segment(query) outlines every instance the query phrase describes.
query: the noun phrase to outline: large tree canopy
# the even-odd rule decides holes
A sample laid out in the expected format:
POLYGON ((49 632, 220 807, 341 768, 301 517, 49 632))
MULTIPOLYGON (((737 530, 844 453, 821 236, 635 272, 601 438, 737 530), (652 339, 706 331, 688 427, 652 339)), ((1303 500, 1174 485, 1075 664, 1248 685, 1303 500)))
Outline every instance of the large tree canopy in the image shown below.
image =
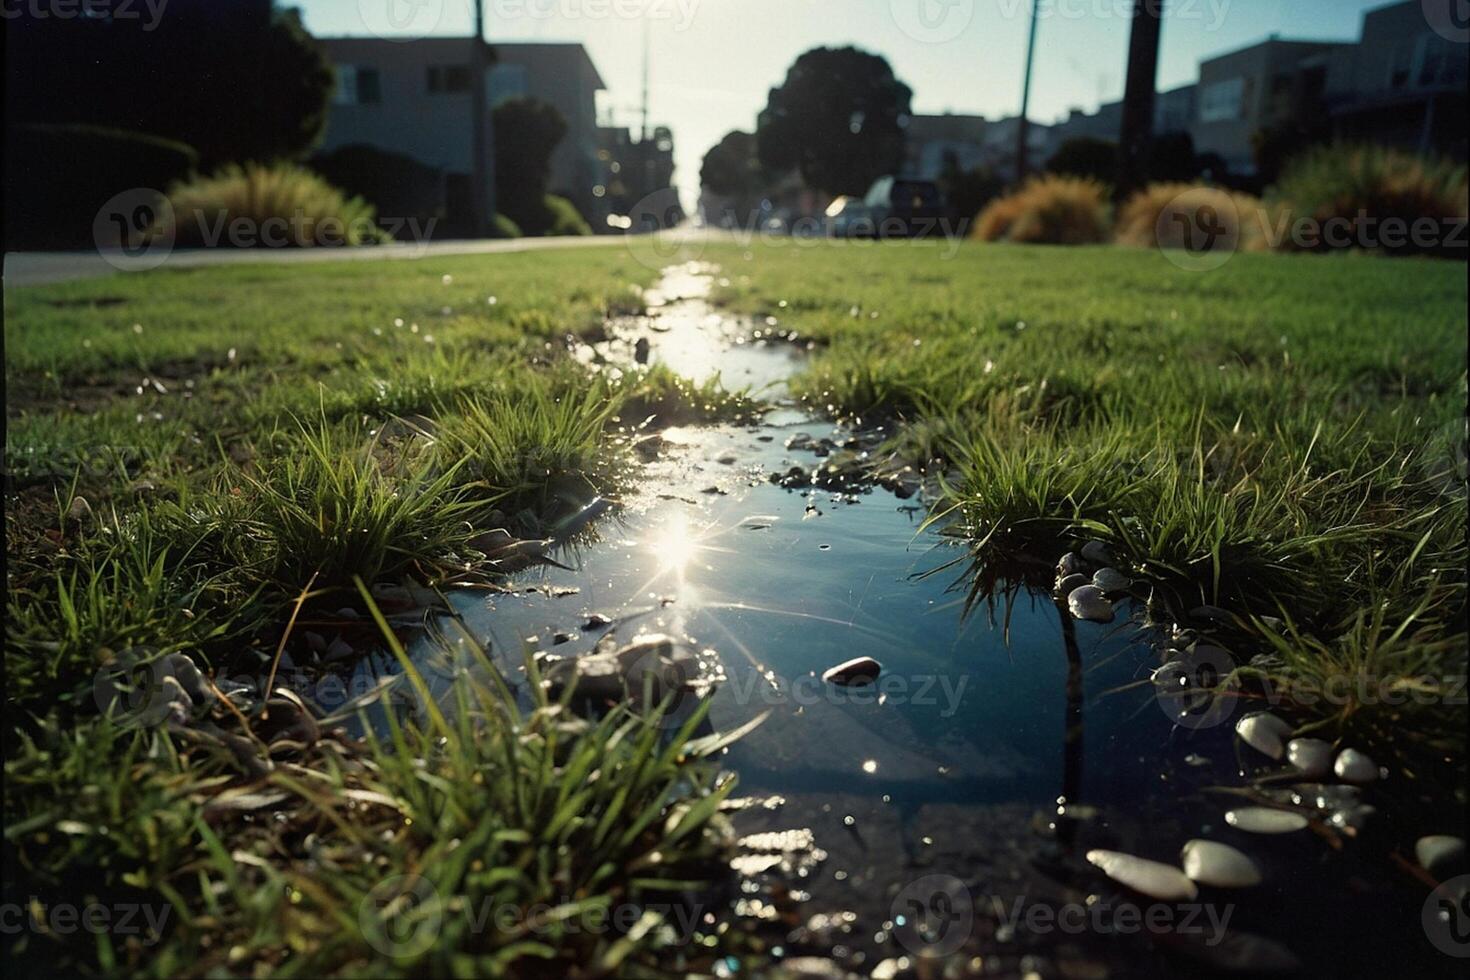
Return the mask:
POLYGON ((896 79, 886 59, 851 47, 813 49, 800 56, 790 70, 783 85, 770 91, 767 108, 760 115, 757 136, 760 162, 770 170, 785 171, 797 167, 807 185, 834 194, 864 194, 876 178, 896 172, 904 156, 904 130, 910 113, 912 92, 908 86, 896 79))
POLYGON ((334 81, 332 68, 323 51, 303 28, 297 11, 273 9, 269 0, 219 0, 209 3, 173 4, 146 30, 147 21, 86 17, 20 18, 6 23, 7 105, 10 122, 99 125, 169 138, 193 146, 206 169, 225 162, 301 157, 312 149, 323 129, 334 81))

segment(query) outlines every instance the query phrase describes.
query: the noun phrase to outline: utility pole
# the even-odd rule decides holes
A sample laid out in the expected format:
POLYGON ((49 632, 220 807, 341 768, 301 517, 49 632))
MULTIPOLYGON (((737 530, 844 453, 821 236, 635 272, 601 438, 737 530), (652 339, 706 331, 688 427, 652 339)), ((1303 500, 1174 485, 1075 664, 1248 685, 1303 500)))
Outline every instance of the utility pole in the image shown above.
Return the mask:
POLYGON ((1134 0, 1119 147, 1119 172, 1115 187, 1115 200, 1121 201, 1134 191, 1146 184, 1152 144, 1157 82, 1157 71, 1164 0, 1134 0))
POLYGON ((1038 12, 1039 0, 1032 0, 1029 34, 1025 66, 1021 107, 1018 121, 1016 173, 1016 181, 1018 185, 1024 181, 1028 170, 1028 161, 1029 121, 1028 117, 1033 63, 1038 23, 1038 12))
POLYGON ((471 199, 474 212, 471 228, 476 237, 488 236, 490 228, 490 215, 495 207, 493 183, 493 173, 488 144, 491 137, 486 88, 484 25, 484 0, 474 0, 474 30, 470 53, 472 133, 472 190, 471 199))
POLYGON ((650 43, 650 21, 647 17, 643 20, 643 62, 642 85, 642 117, 640 137, 640 143, 648 140, 649 112, 650 43))

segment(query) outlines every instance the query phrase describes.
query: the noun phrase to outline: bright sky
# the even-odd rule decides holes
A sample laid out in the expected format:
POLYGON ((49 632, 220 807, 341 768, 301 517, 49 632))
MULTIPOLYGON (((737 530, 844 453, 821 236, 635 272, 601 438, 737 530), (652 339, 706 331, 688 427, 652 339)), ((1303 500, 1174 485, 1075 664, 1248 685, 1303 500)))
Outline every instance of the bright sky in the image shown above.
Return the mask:
MULTIPOLYGON (((1018 109, 1030 0, 484 0, 489 40, 578 41, 585 45, 609 88, 599 105, 620 124, 636 126, 641 93, 645 25, 651 41, 651 122, 672 127, 676 146, 676 180, 689 208, 697 198, 699 165, 706 150, 731 129, 751 129, 771 87, 780 83, 794 59, 809 47, 852 44, 887 57, 897 76, 913 88, 915 111, 977 113, 993 118, 1016 113, 1018 109)), ((1284 38, 1348 40, 1357 38, 1363 11, 1385 5, 1388 0, 1166 0, 1159 83, 1165 89, 1195 80, 1198 60, 1280 34, 1284 38)), ((1122 94, 1131 0, 1043 0, 1032 94, 1032 117, 1046 122, 1065 116, 1068 107, 1091 109, 1122 94)), ((471 0, 285 0, 300 6, 314 35, 465 35, 472 29, 471 0)))

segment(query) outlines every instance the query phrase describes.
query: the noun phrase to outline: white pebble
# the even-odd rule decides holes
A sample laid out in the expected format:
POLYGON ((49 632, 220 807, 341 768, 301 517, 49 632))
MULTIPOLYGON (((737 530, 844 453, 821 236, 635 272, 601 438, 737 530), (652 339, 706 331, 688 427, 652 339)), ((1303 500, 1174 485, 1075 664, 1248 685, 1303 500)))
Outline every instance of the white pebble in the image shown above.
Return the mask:
POLYGON ((1224 888, 1238 888, 1251 887, 1260 883, 1262 876, 1255 862, 1244 853, 1228 845, 1217 842, 1196 839, 1187 842, 1182 850, 1182 863, 1185 874, 1191 879, 1202 884, 1224 888))
POLYGON ((1264 807, 1245 807, 1229 811, 1226 815, 1226 822, 1231 826, 1246 832, 1262 834, 1278 834, 1289 833, 1301 830, 1308 826, 1308 820, 1300 814, 1289 811, 1264 807))
POLYGON ((1280 760, 1285 752, 1284 739, 1291 733, 1291 725, 1278 717, 1265 712, 1257 712, 1245 716, 1236 724, 1236 733, 1247 744, 1273 759, 1280 760))
POLYGON ((1463 862, 1466 851, 1466 843, 1463 839, 1448 835, 1430 835, 1419 839, 1415 846, 1415 855, 1420 865, 1429 871, 1436 871, 1442 868, 1450 868, 1463 862))
POLYGON ((1092 850, 1085 855, 1088 861, 1098 867, 1111 879, 1137 892, 1160 901, 1189 901, 1198 896, 1197 886, 1178 868, 1125 853, 1105 850, 1092 850))
POLYGON ((1372 782, 1378 779, 1380 774, 1378 768, 1371 758, 1357 750, 1349 748, 1344 750, 1338 755, 1333 768, 1337 777, 1345 782, 1362 784, 1372 782))
POLYGON ((1311 778, 1318 778, 1327 774, 1331 770, 1333 748, 1331 744, 1323 740, 1311 738, 1299 738, 1289 742, 1286 747, 1288 762, 1305 776, 1311 778))

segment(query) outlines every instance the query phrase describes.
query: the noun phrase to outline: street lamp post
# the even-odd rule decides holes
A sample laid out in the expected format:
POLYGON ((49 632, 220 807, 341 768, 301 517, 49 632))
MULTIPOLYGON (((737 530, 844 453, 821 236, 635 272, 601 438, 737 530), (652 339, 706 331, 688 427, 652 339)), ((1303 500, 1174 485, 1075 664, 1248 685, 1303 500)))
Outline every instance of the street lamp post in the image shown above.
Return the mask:
POLYGON ((1018 121, 1016 175, 1016 184, 1024 181, 1028 168, 1029 121, 1028 116, 1034 53, 1037 33, 1039 0, 1032 0, 1029 34, 1025 65, 1021 107, 1018 121))

